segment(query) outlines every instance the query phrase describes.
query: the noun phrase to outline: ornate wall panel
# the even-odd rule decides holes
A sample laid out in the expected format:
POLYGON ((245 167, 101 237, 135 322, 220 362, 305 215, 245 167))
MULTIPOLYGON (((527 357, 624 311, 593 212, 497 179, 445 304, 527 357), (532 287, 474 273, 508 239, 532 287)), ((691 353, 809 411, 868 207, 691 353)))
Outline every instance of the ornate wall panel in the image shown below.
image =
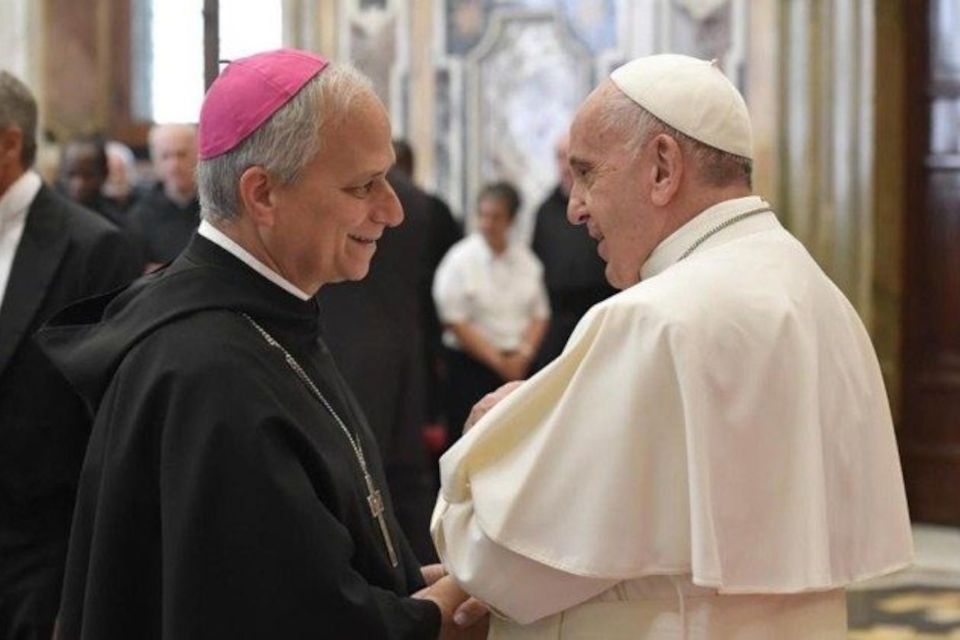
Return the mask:
MULTIPOLYGON (((496 178, 507 178, 513 181, 526 196, 526 211, 532 210, 541 196, 552 189, 556 181, 552 149, 557 136, 568 127, 576 109, 592 87, 592 61, 589 51, 567 31, 554 13, 517 13, 497 18, 485 37, 465 60, 464 67, 468 81, 466 94, 467 154, 465 189, 469 204, 484 182, 496 178)), ((524 216, 516 227, 522 238, 528 235, 531 216, 524 216)))
POLYGON ((333 19, 338 57, 348 59, 369 75, 392 115, 395 134, 411 138, 418 153, 418 177, 448 200, 456 214, 470 219, 476 191, 490 180, 509 179, 520 186, 526 203, 514 231, 525 240, 532 229, 532 212, 556 182, 552 145, 567 128, 575 110, 594 85, 614 67, 636 56, 668 50, 717 59, 745 92, 749 17, 747 0, 441 0, 414 2, 407 0, 285 0, 288 15, 309 16, 316 22, 309 30, 288 22, 287 39, 322 51, 333 19))
POLYGON ((339 4, 339 59, 349 60, 370 78, 378 95, 390 111, 395 135, 405 135, 409 100, 409 21, 407 13, 409 3, 401 0, 348 0, 339 4))
POLYGON ((3 45, 0 49, 0 68, 14 74, 34 89, 40 74, 41 67, 37 58, 42 55, 43 49, 40 39, 36 37, 39 33, 38 25, 42 24, 42 4, 31 0, 4 0, 0 5, 0 41, 3 45))
POLYGON ((469 223, 477 190, 487 181, 509 178, 520 186, 526 202, 515 229, 518 238, 527 239, 532 228, 532 212, 556 182, 551 150, 556 139, 566 130, 577 106, 608 71, 635 56, 667 50, 718 59, 744 90, 748 4, 742 0, 544 0, 507 1, 483 0, 435 0, 434 48, 436 101, 433 117, 435 163, 432 184, 469 223))

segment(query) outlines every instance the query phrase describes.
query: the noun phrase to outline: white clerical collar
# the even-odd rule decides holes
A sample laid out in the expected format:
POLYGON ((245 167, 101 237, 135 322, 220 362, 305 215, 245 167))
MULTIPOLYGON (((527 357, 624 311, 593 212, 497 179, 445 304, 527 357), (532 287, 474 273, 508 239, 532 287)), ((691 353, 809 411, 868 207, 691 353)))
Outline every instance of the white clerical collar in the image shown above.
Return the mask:
POLYGON ((292 283, 267 266, 214 226, 204 219, 199 225, 198 234, 222 248, 236 257, 267 279, 284 290, 304 301, 308 300, 312 297, 298 288, 292 283))
POLYGON ((696 243, 706 236, 744 213, 761 210, 769 215, 773 215, 769 203, 758 196, 747 196, 717 203, 702 212, 678 229, 658 245, 642 266, 640 276, 641 281, 658 274, 674 264, 696 243))
POLYGON ((42 185, 42 179, 33 171, 25 171, 17 180, 13 182, 7 190, 0 198, 0 230, 20 218, 26 213, 40 189, 42 185))

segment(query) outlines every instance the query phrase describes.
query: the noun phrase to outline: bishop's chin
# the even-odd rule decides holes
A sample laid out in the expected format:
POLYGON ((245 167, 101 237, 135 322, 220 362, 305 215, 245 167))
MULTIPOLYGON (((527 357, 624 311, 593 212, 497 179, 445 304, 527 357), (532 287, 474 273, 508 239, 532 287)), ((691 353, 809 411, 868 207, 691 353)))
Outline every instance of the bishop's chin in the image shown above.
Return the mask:
POLYGON ((347 281, 358 281, 364 279, 368 275, 370 268, 370 264, 368 261, 365 265, 356 267, 348 271, 343 279, 347 281))

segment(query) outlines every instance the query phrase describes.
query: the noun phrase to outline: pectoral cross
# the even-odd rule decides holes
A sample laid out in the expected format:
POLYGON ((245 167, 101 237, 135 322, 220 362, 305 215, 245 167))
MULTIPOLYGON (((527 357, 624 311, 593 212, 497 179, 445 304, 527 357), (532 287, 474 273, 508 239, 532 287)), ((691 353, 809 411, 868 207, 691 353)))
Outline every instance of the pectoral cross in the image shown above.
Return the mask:
POLYGON ((377 520, 387 548, 388 554, 392 567, 397 567, 399 563, 389 532, 384 514, 385 509, 381 493, 376 488, 368 471, 359 438, 354 436, 332 406, 292 355, 263 328, 247 314, 242 314, 271 347, 278 349, 283 355, 287 364, 313 395, 331 415, 349 442, 363 475, 368 492, 367 500, 373 517, 377 520))
POLYGON ((365 471, 364 475, 367 488, 369 492, 367 499, 373 517, 378 521, 380 529, 386 545, 391 566, 398 567, 398 560, 389 532, 384 515, 385 509, 380 490, 376 489, 372 479, 369 473, 365 471))

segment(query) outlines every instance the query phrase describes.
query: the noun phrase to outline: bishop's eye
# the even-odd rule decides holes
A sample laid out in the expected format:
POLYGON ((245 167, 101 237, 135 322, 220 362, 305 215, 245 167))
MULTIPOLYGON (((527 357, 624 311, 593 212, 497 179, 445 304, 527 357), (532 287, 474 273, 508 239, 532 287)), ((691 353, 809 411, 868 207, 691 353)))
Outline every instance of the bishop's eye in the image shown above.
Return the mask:
POLYGON ((354 187, 349 190, 351 194, 359 198, 363 198, 369 195, 373 188, 374 183, 371 179, 371 181, 359 186, 354 187))

